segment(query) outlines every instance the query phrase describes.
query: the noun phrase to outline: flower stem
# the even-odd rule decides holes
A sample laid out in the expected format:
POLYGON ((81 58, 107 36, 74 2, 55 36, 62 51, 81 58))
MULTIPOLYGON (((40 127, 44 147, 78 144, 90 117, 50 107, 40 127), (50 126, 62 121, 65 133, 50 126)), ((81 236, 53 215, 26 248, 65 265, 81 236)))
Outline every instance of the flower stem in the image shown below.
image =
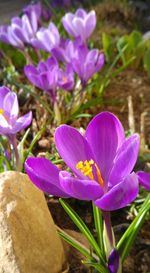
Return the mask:
POLYGON ((115 247, 114 246, 114 243, 112 229, 111 223, 110 212, 108 211, 103 211, 103 215, 104 221, 106 228, 106 230, 109 241, 111 248, 115 247))
POLYGON ((9 138, 11 145, 12 145, 14 154, 16 160, 15 164, 16 162, 15 166, 16 165, 15 167, 16 171, 20 171, 21 169, 21 163, 18 151, 17 144, 17 140, 15 135, 11 136, 9 138))

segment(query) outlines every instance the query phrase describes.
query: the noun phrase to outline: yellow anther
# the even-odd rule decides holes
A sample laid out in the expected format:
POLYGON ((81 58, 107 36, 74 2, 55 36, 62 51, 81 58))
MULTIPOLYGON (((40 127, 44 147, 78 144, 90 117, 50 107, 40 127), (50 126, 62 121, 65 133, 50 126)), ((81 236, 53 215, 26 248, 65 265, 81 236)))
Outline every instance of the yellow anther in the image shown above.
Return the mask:
POLYGON ((79 161, 76 165, 76 169, 82 169, 83 167, 83 161, 79 161))
POLYGON ((3 115, 4 114, 4 110, 2 109, 0 109, 0 114, 3 115))
POLYGON ((83 176, 87 176, 92 180, 94 180, 93 167, 94 166, 96 170, 97 179, 100 185, 103 186, 104 183, 102 178, 101 173, 97 165, 94 161, 94 160, 91 159, 91 160, 80 161, 76 164, 76 169, 78 169, 85 175, 83 176))

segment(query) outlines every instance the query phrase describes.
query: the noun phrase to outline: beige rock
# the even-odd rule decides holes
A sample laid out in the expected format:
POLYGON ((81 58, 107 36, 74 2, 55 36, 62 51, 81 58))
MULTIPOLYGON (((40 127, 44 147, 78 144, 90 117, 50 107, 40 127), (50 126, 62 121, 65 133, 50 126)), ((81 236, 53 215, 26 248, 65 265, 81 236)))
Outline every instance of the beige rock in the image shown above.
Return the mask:
POLYGON ((63 247, 60 238, 59 238, 53 221, 48 209, 43 193, 33 185, 25 174, 14 172, 8 172, 0 174, 0 273, 61 273, 64 269, 65 259, 63 247))

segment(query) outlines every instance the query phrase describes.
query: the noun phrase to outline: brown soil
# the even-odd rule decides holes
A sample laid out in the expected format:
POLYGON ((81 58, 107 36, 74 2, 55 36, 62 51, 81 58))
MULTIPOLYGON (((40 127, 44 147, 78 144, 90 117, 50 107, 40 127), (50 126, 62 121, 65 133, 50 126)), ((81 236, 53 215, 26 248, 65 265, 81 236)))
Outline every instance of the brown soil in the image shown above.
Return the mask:
MULTIPOLYGON (((105 111, 110 111, 117 115, 123 124, 125 130, 129 130, 129 129, 133 130, 133 126, 130 125, 129 118, 133 119, 135 127, 135 132, 142 133, 142 138, 144 137, 148 146, 150 146, 150 80, 147 75, 147 74, 141 71, 127 70, 120 74, 117 78, 113 79, 105 91, 103 104, 99 106, 96 110, 96 112, 105 111), (130 96, 133 106, 129 106, 129 96, 130 96), (133 111, 133 114, 129 113, 133 111)), ((91 113, 95 114, 95 109, 93 108, 91 113)))

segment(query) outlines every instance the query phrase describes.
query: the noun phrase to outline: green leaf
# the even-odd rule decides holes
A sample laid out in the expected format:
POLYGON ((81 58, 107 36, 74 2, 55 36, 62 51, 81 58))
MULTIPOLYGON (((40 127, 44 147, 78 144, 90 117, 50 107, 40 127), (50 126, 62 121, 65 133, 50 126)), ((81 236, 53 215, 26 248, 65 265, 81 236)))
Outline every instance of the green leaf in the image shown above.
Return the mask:
POLYGON ((89 262, 82 262, 85 264, 91 267, 94 267, 98 272, 103 273, 109 273, 108 269, 107 269, 101 265, 100 264, 88 261, 89 262))
POLYGON ((71 245, 81 253, 87 258, 90 260, 94 260, 93 259, 97 261, 99 261, 99 257, 94 254, 95 255, 91 254, 91 253, 89 249, 88 249, 82 244, 76 240, 76 239, 69 235, 64 231, 58 227, 57 226, 57 230, 59 234, 62 238, 63 239, 68 243, 71 245))
POLYGON ((125 258, 126 258, 129 253, 129 252, 140 229, 142 225, 143 224, 147 213, 150 209, 150 194, 149 194, 146 199, 141 208, 141 209, 138 214, 125 232, 120 240, 117 245, 117 249, 119 252, 120 253, 122 262, 123 262, 125 258))
POLYGON ((4 169, 3 163, 4 164, 5 162, 6 166, 6 167, 8 171, 11 170, 12 170, 12 169, 11 165, 9 161, 4 155, 0 155, 0 172, 6 171, 4 169))
POLYGON ((94 202, 93 205, 93 212, 95 227, 97 236, 97 240, 103 255, 103 256, 105 260, 105 253, 103 241, 103 221, 102 214, 99 208, 94 205, 94 202))
POLYGON ((103 257, 102 250, 101 252, 100 248, 97 243, 90 231, 86 225, 76 212, 62 199, 59 199, 62 206, 66 212, 78 228, 85 236, 87 239, 90 245, 101 260, 101 261, 105 267, 105 261, 103 257))
POLYGON ((147 71, 149 76, 150 76, 150 47, 146 52, 144 58, 144 67, 146 71, 147 71))
POLYGON ((33 148, 38 140, 39 140, 42 135, 46 129, 46 123, 41 129, 35 136, 31 143, 29 148, 27 152, 27 154, 31 153, 33 148))
POLYGON ((142 35, 141 33, 135 30, 133 31, 132 32, 129 37, 130 43, 130 47, 131 45, 132 49, 135 49, 142 40, 143 40, 142 35))
POLYGON ((112 54, 112 40, 111 36, 107 35, 109 34, 103 33, 102 34, 102 44, 104 52, 106 56, 106 60, 109 62, 111 58, 112 54))

